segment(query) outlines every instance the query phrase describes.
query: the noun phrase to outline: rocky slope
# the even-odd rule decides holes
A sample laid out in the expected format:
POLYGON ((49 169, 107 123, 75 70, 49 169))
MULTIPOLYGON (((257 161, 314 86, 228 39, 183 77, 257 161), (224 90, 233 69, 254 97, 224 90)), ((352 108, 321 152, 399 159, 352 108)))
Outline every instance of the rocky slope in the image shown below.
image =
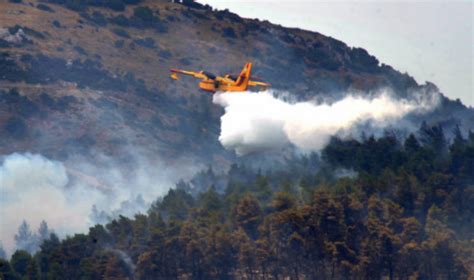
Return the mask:
MULTIPOLYGON (((222 148, 217 139, 221 109, 211 103, 211 95, 202 93, 197 89, 195 80, 185 78, 179 83, 170 82, 169 68, 202 69, 217 73, 238 72, 246 61, 254 61, 256 75, 271 83, 275 89, 287 90, 303 99, 318 97, 336 98, 349 91, 359 90, 367 92, 388 86, 401 96, 408 96, 415 91, 436 89, 432 84, 418 85, 413 78, 381 63, 362 48, 351 48, 342 42, 318 33, 282 27, 268 22, 242 18, 227 11, 216 11, 191 1, 180 3, 147 0, 85 1, 54 0, 44 1, 17 1, 0 2, 0 143, 0 154, 29 151, 64 160, 76 154, 84 155, 100 153, 126 159, 131 148, 138 147, 149 155, 158 155, 170 160, 190 154, 201 160, 226 163, 234 156, 222 148)), ((425 117, 429 122, 441 122, 448 127, 458 123, 468 128, 474 125, 474 111, 455 101, 443 98, 440 108, 425 117)))

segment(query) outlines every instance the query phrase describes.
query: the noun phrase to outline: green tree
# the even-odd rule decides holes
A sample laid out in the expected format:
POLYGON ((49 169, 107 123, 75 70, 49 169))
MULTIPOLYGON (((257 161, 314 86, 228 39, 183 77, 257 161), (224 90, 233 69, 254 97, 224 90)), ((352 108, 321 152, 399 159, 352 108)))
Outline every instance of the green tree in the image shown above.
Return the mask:
POLYGON ((177 220, 185 220, 188 216, 190 209, 194 206, 195 202, 193 197, 188 193, 184 190, 180 189, 170 189, 167 195, 163 199, 163 200, 155 203, 150 210, 159 212, 166 221, 166 219, 177 220))
POLYGON ((247 235, 246 231, 242 227, 233 233, 234 243, 236 247, 237 252, 237 259, 239 264, 240 270, 244 275, 240 276, 243 278, 254 279, 255 276, 256 260, 257 262, 255 252, 256 250, 254 241, 247 235))
POLYGON ((43 280, 44 279, 45 279, 49 272, 50 267, 52 262, 55 261, 53 257, 54 253, 60 246, 60 242, 58 237, 53 233, 51 233, 49 239, 44 240, 43 242, 40 246, 40 250, 36 256, 37 261, 39 266, 40 274, 43 280))
POLYGON ((267 176, 262 175, 258 175, 255 181, 255 194, 258 200, 263 202, 267 202, 270 198, 272 193, 272 191, 269 180, 268 180, 267 176))
POLYGON ((290 193, 286 192, 275 192, 273 196, 272 200, 270 204, 270 207, 276 211, 281 211, 286 210, 292 208, 296 206, 296 200, 290 193))
POLYGON ((257 239, 258 233, 257 229, 261 221, 261 209, 258 201, 252 196, 252 195, 248 194, 241 198, 233 210, 234 223, 239 227, 241 227, 246 233, 249 236, 253 239, 257 239))
POLYGON ((454 232, 446 226, 445 222, 447 217, 439 207, 434 205, 429 209, 425 229, 428 238, 422 243, 423 249, 423 258, 422 275, 427 278, 438 279, 467 279, 468 272, 462 261, 457 258, 454 244, 456 237, 454 232))
POLYGON ((7 258, 6 252, 5 251, 2 245, 0 243, 0 259, 6 260, 7 258))
POLYGON ((216 191, 214 186, 211 186, 208 191, 201 194, 200 195, 199 199, 199 203, 204 210, 208 212, 218 211, 221 209, 222 205, 221 200, 219 195, 216 191))
POLYGON ((26 221, 23 221, 21 225, 20 225, 18 229, 18 233, 14 236, 16 246, 18 249, 27 251, 31 253, 35 252, 37 249, 37 238, 32 232, 29 225, 26 221))
POLYGON ((114 256, 109 258, 105 266, 104 279, 123 280, 130 279, 130 275, 125 268, 127 267, 127 264, 123 263, 118 257, 114 256))
POLYGON ((13 270, 10 264, 7 260, 3 259, 0 259, 0 277, 1 279, 10 280, 17 280, 21 279, 13 270))
POLYGON ((10 262, 13 269, 18 274, 23 277, 27 275, 28 269, 29 267, 34 261, 32 257, 27 251, 22 250, 17 250, 12 256, 10 262))

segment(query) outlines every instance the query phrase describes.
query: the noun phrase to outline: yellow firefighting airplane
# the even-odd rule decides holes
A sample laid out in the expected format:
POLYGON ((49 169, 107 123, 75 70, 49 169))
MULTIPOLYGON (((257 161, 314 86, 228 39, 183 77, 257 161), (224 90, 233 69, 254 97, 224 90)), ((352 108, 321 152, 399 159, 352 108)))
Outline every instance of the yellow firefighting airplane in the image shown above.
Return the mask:
POLYGON ((217 76, 211 73, 203 71, 195 72, 176 69, 171 69, 171 78, 174 80, 179 80, 178 74, 182 74, 192 76, 195 78, 202 79, 199 84, 200 88, 206 91, 214 92, 219 91, 243 91, 247 90, 249 86, 259 86, 265 89, 271 85, 264 82, 250 80, 251 75, 252 63, 248 62, 245 65, 241 73, 236 77, 232 75, 228 74, 224 76, 217 76))

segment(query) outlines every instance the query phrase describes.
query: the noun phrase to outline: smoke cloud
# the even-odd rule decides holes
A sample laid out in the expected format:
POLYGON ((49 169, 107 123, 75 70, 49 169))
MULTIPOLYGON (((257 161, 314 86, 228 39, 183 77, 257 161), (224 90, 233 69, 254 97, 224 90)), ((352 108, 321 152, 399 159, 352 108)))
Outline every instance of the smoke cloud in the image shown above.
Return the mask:
POLYGON ((348 95, 342 99, 333 103, 299 102, 290 102, 280 97, 288 95, 272 91, 268 91, 256 93, 249 92, 235 93, 219 93, 214 95, 213 102, 225 108, 225 113, 221 118, 221 132, 219 140, 226 149, 233 149, 237 154, 242 155, 254 152, 281 148, 286 145, 291 144, 305 151, 320 150, 327 144, 331 136, 337 134, 347 134, 357 125, 369 122, 371 127, 380 128, 393 124, 408 114, 418 112, 425 112, 435 108, 439 101, 439 94, 427 94, 415 96, 411 99, 396 99, 386 90, 371 97, 363 97, 352 95, 348 95))
POLYGON ((66 223, 70 231, 79 230, 85 230, 81 226, 86 224, 83 220, 87 215, 88 206, 81 201, 71 199, 64 193, 68 180, 65 167, 61 163, 49 160, 39 155, 24 154, 26 155, 14 154, 5 158, 0 168, 0 188, 1 192, 0 205, 1 228, 0 233, 0 238, 10 253, 13 249, 13 237, 21 223, 24 219, 30 223, 34 229, 38 227, 42 219, 48 216, 48 222, 61 232, 66 223))
POLYGON ((178 180, 190 177, 198 170, 198 166, 191 163, 187 165, 177 161, 173 164, 167 164, 159 160, 150 161, 137 155, 134 159, 134 168, 123 168, 111 158, 104 157, 97 159, 93 164, 83 159, 76 159, 63 162, 51 160, 40 154, 16 154, 0 157, 0 240, 9 255, 15 250, 14 236, 24 219, 35 232, 43 219, 61 237, 71 234, 87 231, 89 227, 97 223, 104 223, 120 215, 131 217, 137 213, 144 213, 152 202, 164 194, 175 185, 178 180))
MULTIPOLYGON (((163 195, 181 179, 187 180, 203 167, 189 159, 176 159, 172 162, 164 162, 136 148, 130 147, 128 151, 132 156, 125 156, 121 160, 97 154, 93 159, 73 157, 64 162, 55 161, 38 154, 13 154, 0 157, 0 240, 10 255, 15 249, 14 236, 23 220, 29 223, 32 230, 36 230, 43 219, 60 236, 87 231, 88 227, 96 223, 104 223, 119 215, 130 217, 139 212, 145 212, 152 201, 163 195)), ((318 150, 325 146, 331 135, 351 132, 359 125, 369 122, 372 127, 383 127, 398 122, 409 113, 429 111, 437 105, 439 95, 427 94, 409 100, 395 98, 387 92, 383 92, 371 98, 351 95, 333 103, 301 102, 288 101, 288 94, 271 91, 256 93, 247 92, 237 93, 218 93, 213 96, 213 102, 225 108, 225 113, 221 118, 221 132, 219 139, 225 148, 234 150, 241 155, 259 151, 277 149, 291 144, 302 150, 318 150)))

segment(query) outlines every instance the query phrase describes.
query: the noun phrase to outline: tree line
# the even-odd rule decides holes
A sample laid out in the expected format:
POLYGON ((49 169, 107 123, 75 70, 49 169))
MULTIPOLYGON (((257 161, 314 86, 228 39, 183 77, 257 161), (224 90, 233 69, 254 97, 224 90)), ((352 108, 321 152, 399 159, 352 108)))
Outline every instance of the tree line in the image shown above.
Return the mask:
POLYGON ((92 226, 87 234, 78 234, 60 240, 53 234, 40 245, 40 250, 32 255, 24 251, 17 251, 10 260, 1 260, 0 267, 2 279, 457 279, 472 279, 474 275, 474 218, 474 132, 464 136, 458 127, 454 130, 452 139, 447 139, 441 126, 430 126, 423 124, 419 131, 401 140, 391 132, 379 138, 364 136, 361 140, 333 138, 322 152, 319 167, 308 173, 307 165, 287 163, 292 169, 291 174, 271 171, 247 172, 248 167, 234 165, 227 174, 227 187, 222 189, 211 185, 206 191, 194 194, 184 182, 154 203, 146 214, 137 214, 134 218, 120 217, 107 224, 92 226))

